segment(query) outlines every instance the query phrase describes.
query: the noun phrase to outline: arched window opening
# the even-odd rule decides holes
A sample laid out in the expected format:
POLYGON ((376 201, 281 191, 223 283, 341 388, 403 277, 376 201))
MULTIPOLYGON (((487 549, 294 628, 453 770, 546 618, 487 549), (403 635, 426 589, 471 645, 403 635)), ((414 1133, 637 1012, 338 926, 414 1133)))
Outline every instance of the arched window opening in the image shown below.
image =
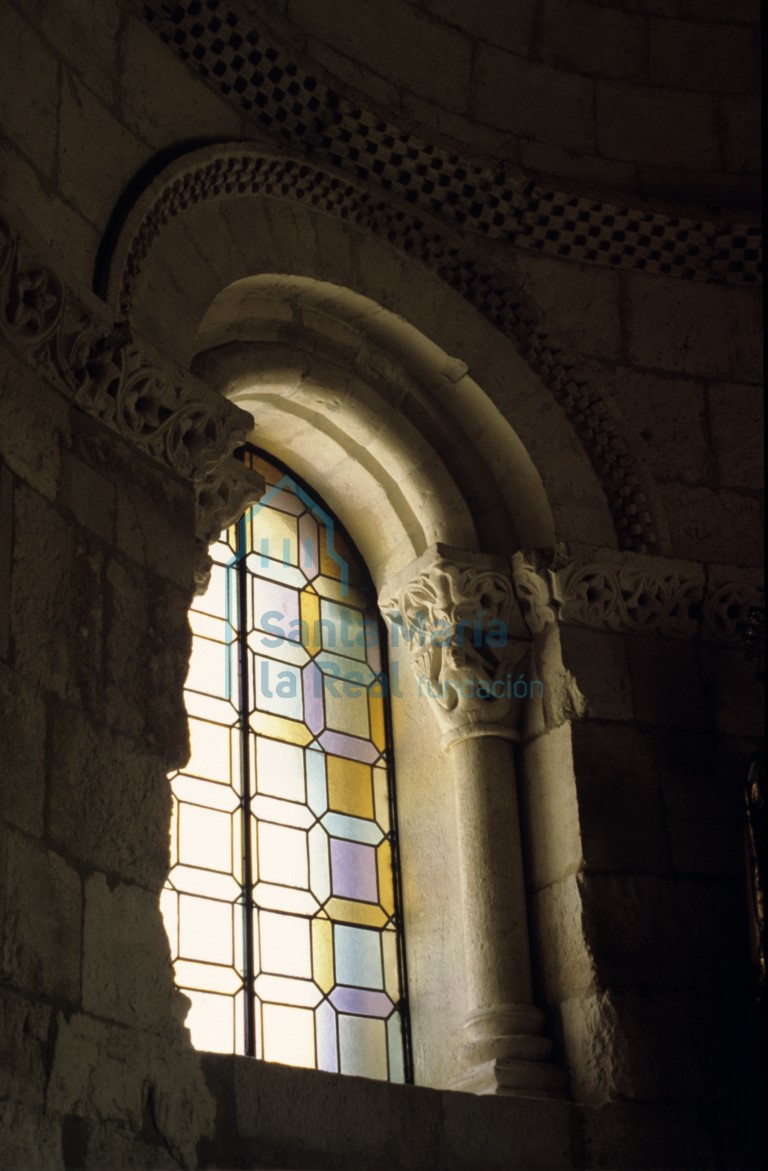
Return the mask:
POLYGON ((301 481, 250 446, 242 457, 265 477, 267 492, 211 549, 213 565, 209 589, 190 609, 193 646, 185 693, 190 725, 191 757, 186 767, 172 776, 171 870, 161 901, 178 985, 193 1003, 186 1021, 197 1048, 394 1081, 410 1080, 410 1071, 387 692, 386 649, 372 585, 362 563, 338 522, 301 481))

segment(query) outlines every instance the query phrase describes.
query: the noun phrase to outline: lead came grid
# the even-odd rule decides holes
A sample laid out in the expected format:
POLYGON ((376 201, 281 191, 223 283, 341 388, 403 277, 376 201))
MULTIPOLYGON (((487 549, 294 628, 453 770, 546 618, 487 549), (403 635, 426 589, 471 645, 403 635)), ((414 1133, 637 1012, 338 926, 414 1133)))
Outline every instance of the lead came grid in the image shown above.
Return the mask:
POLYGON ((248 462, 266 478, 266 497, 214 545, 211 587, 191 608, 193 646, 185 693, 190 719, 191 760, 173 779, 172 868, 161 899, 178 983, 193 1004, 186 1022, 198 1049, 253 1054, 268 1060, 397 1081, 406 1080, 400 941, 396 915, 390 792, 378 617, 349 548, 326 514, 274 464, 251 453, 248 462))

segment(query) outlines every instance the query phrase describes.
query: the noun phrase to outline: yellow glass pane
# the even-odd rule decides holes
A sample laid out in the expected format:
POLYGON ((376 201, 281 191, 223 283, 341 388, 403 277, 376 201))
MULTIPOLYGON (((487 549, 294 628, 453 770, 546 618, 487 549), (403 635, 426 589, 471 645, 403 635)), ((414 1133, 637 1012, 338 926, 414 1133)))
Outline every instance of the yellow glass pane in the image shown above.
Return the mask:
POLYGON ((389 792, 387 774, 384 768, 378 766, 373 769, 373 779, 375 799, 376 820, 386 834, 390 830, 389 792))
POLYGON ((389 842, 385 840, 377 847, 377 861, 380 903, 389 917, 394 913, 394 896, 392 866, 391 847, 389 842))
POLYGON ((333 930, 330 921, 326 918, 313 919, 312 927, 313 975, 314 981, 323 992, 328 993, 334 986, 333 937, 333 930))
POLYGON ((304 724, 264 712, 254 711, 250 717, 250 723, 252 730, 256 733, 289 743, 305 746, 313 739, 313 734, 304 724))
POLYGON ((330 809, 360 818, 373 819, 373 804, 370 765, 336 756, 328 755, 327 760, 328 793, 330 809))
POLYGON ((326 717, 326 722, 329 729, 368 740, 369 730, 368 693, 360 681, 361 676, 351 661, 350 669, 342 668, 343 673, 339 675, 328 672, 324 679, 324 694, 326 717))
POLYGON ((369 691, 368 699, 370 715, 371 738, 373 742, 380 751, 383 751, 386 746, 384 714, 384 705, 382 697, 376 695, 369 691))
POLYGON ((316 592, 308 590, 302 591, 300 598, 300 614, 303 625, 303 644, 312 657, 321 649, 320 600, 316 592))
POLYGON ((296 518, 265 506, 254 515, 252 524, 253 534, 253 549, 259 563, 268 559, 296 566, 298 565, 298 531, 296 518))
POLYGON ((383 927, 390 916, 381 907, 351 900, 333 897, 326 903, 325 908, 330 918, 336 921, 375 927, 383 927))

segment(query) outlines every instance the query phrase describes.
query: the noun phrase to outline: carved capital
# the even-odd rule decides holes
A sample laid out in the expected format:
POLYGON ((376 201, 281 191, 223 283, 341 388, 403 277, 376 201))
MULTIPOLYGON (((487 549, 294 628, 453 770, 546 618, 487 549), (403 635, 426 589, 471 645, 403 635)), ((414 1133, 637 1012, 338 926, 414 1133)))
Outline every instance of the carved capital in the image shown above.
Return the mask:
POLYGON ((218 466, 199 484, 196 503, 196 533, 198 545, 198 553, 195 574, 195 591, 199 596, 207 590, 210 578, 211 560, 208 554, 208 546, 216 541, 222 531, 239 519, 247 507, 260 499, 266 489, 263 477, 234 458, 230 458, 218 466))
POLYGON ((409 582, 382 601, 382 612, 390 625, 393 642, 402 641, 408 644, 419 685, 419 694, 430 699, 446 736, 446 746, 469 737, 493 735, 514 739, 520 702, 527 694, 527 684, 522 667, 531 642, 520 634, 520 617, 509 574, 482 563, 438 556, 409 582))

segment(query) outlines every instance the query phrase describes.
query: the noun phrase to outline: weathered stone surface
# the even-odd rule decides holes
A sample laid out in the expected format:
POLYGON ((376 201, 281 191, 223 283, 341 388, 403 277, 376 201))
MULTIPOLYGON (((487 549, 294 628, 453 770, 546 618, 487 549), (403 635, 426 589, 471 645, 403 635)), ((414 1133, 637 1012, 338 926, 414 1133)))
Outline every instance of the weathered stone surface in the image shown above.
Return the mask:
POLYGON ((705 388, 698 381, 667 378, 621 366, 614 374, 614 393, 617 405, 643 446, 644 459, 656 478, 683 480, 698 483, 709 478, 712 470, 705 424, 706 398, 705 388))
POLYGON ((60 452, 62 444, 67 442, 69 431, 69 409, 62 396, 50 388, 40 374, 22 361, 4 343, 0 345, 0 407, 3 423, 0 433, 0 454, 7 465, 15 474, 48 499, 55 499, 58 490, 61 470, 60 452))
POLYGON ((4 880, 0 884, 0 920, 3 930, 0 964, 4 977, 31 993, 76 1004, 80 995, 82 891, 80 877, 59 855, 14 832, 1 830, 0 865, 4 880))
POLYGON ((628 1059, 628 1046, 616 1009, 613 997, 609 991, 593 991, 566 999, 560 1005, 564 1048, 567 1058, 574 1101, 582 1103, 600 1103, 609 1101, 616 1097, 624 1066, 628 1059))
POLYGON ((743 871, 743 781, 752 748, 743 748, 736 752, 736 774, 718 758, 717 748, 710 739, 676 730, 654 732, 654 740, 673 867, 680 874, 741 875, 743 871))
POLYGON ((12 70, 1 70, 0 75, 0 122, 18 149, 29 154, 38 168, 49 174, 53 169, 56 145, 56 121, 49 115, 57 107, 59 74, 56 59, 34 30, 12 6, 6 6, 3 21, 4 49, 11 59, 24 62, 31 75, 40 80, 29 93, 14 81, 12 70))
POLYGON ((699 1109, 694 1106, 683 1107, 678 1103, 619 1103, 585 1111, 584 1143, 588 1165, 598 1171, 634 1171, 638 1166, 648 1171, 669 1171, 669 1168, 690 1166, 709 1171, 718 1165, 710 1129, 702 1120, 699 1109))
POLYGON ((619 724, 612 725, 588 721, 572 725, 573 757, 584 861, 587 866, 602 870, 664 873, 670 866, 658 775, 656 771, 652 736, 648 733, 619 724))
POLYGON ((646 33, 645 20, 638 14, 621 11, 614 7, 597 7, 582 0, 546 0, 540 18, 538 42, 543 61, 590 76, 596 75, 631 80, 637 77, 643 78, 646 64, 646 33))
POLYGON ((564 626, 560 633, 563 662, 576 680, 580 691, 586 700, 588 714, 592 719, 628 720, 633 718, 634 710, 632 690, 625 639, 622 635, 564 626))
POLYGON ((741 647, 716 647, 702 646, 699 650, 699 657, 707 687, 709 707, 715 728, 722 735, 752 737, 758 737, 764 729, 764 688, 757 680, 754 665, 748 662, 741 647))
POLYGON ((61 1015, 57 1021, 53 1061, 47 1093, 50 1108, 57 1113, 123 1121, 139 1130, 142 1122, 142 1085, 146 1072, 146 1057, 139 1039, 124 1028, 78 1014, 67 1018, 61 1015))
POLYGON ((761 163, 760 151, 761 145, 760 100, 757 96, 745 95, 727 95, 720 100, 720 108, 723 125, 723 147, 726 164, 730 170, 739 172, 746 171, 759 173, 761 163))
POLYGON ((37 1109, 9 1101, 1 1101, 0 1106, 0 1159, 7 1168, 39 1168, 43 1171, 66 1171, 67 1167, 62 1153, 61 1122, 56 1116, 44 1115, 37 1109))
POLYGON ((121 884, 110 886, 104 875, 96 874, 86 882, 83 957, 83 1004, 85 1009, 107 1019, 129 1025, 170 1031, 173 979, 168 942, 158 905, 158 896, 138 887, 121 884))
POLYGON ((587 874, 578 879, 585 937, 594 959, 598 979, 604 985, 622 987, 647 983, 659 990, 679 990, 721 986, 730 963, 731 947, 736 946, 738 928, 733 921, 734 906, 728 888, 715 881, 671 880, 649 875, 601 875, 587 874))
POLYGON ((581 353, 609 359, 621 358, 623 344, 620 307, 618 299, 618 277, 616 273, 598 268, 583 269, 563 261, 522 253, 515 257, 515 267, 521 286, 546 315, 557 333, 569 337, 581 353))
POLYGON ((592 148, 594 143, 594 128, 592 83, 586 78, 525 59, 485 45, 479 45, 476 52, 471 113, 482 121, 497 126, 513 125, 517 132, 573 149, 583 150, 592 148))
POLYGON ((87 865, 114 873, 159 890, 167 873, 169 863, 170 787, 161 763, 130 740, 94 724, 77 711, 63 705, 54 706, 51 731, 51 767, 48 802, 48 834, 52 840, 87 865))
POLYGON ((709 388, 710 423, 720 483, 727 487, 758 489, 762 488, 764 478, 763 443, 764 395, 761 387, 718 383, 709 388))
POLYGON ((643 723, 687 727, 702 727, 704 720, 704 709, 695 650, 691 643, 667 639, 638 637, 627 638, 627 649, 637 718, 643 723))
POLYGON ((101 630, 103 607, 101 576, 101 556, 84 533, 66 524, 60 513, 49 505, 35 492, 17 484, 13 575, 12 582, 12 635, 17 669, 60 696, 96 705, 101 699, 101 630))
POLYGON ((51 1014, 50 1008, 21 996, 7 987, 0 991, 0 1100, 10 1100, 42 1108, 47 1078, 47 1045, 51 1014))
POLYGON ((108 543, 112 541, 114 530, 115 487, 112 482, 80 460, 68 454, 64 457, 60 501, 64 508, 70 510, 78 523, 108 543))
POLYGON ((40 26, 47 40, 56 46, 56 50, 67 62, 69 66, 81 75, 83 80, 108 105, 113 103, 118 60, 120 13, 118 5, 105 4, 97 0, 82 0, 75 6, 62 6, 51 0, 44 0, 41 5, 40 26), (89 51, 82 51, 86 43, 89 51))
POLYGON ((651 164, 686 167, 692 169, 713 170, 719 162, 719 148, 715 130, 715 100, 710 95, 615 81, 601 81, 596 86, 597 151, 612 158, 628 160, 640 158, 651 164))
POLYGON ((0 808, 3 818, 29 833, 39 837, 43 831, 43 811, 45 775, 46 706, 40 693, 0 662, 0 808))
POLYGON ((756 92, 759 84, 757 29, 741 26, 697 23, 664 19, 651 19, 649 33, 649 76, 654 84, 689 90, 713 90, 727 93, 756 92))
POLYGON ((702 561, 728 561, 734 564, 746 566, 762 564, 762 530, 759 500, 748 493, 723 490, 715 492, 708 488, 666 484, 658 486, 659 495, 667 514, 671 541, 676 556, 702 561))

